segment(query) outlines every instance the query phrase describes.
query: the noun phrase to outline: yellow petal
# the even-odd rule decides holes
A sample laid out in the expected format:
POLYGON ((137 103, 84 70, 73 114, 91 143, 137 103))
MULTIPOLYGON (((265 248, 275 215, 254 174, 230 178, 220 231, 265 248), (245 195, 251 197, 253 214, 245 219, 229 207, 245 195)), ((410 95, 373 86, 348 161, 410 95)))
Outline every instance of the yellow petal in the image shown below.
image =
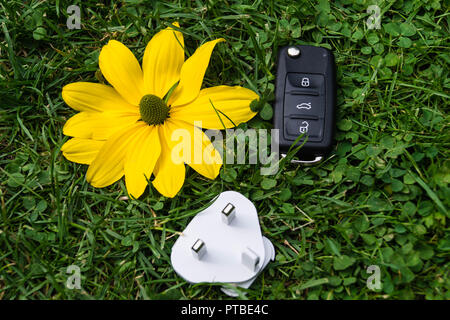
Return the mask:
POLYGON ((185 178, 185 165, 182 163, 173 163, 171 155, 171 150, 167 143, 167 137, 165 137, 164 126, 159 126, 159 133, 161 144, 161 154, 154 169, 155 178, 152 182, 153 186, 163 195, 166 197, 173 198, 179 191, 183 185, 185 178))
MULTIPOLYGON (((145 50, 143 60, 143 65, 144 81, 146 89, 146 94, 154 94, 162 99, 168 91, 180 78, 180 71, 184 61, 184 41, 182 33, 169 26, 155 35, 148 44, 145 50)), ((178 23, 174 23, 175 26, 179 27, 178 23)))
POLYGON ((136 199, 141 196, 148 184, 147 180, 150 179, 152 173, 155 165, 160 155, 161 149, 158 133, 158 128, 154 126, 147 126, 142 129, 142 134, 130 144, 125 163, 124 169, 126 186, 129 194, 136 199))
POLYGON ((226 41, 222 38, 205 43, 195 51, 193 55, 186 60, 181 69, 180 82, 169 99, 169 104, 174 106, 181 105, 191 102, 198 96, 203 80, 204 75, 208 66, 211 54, 216 44, 219 42, 226 41))
POLYGON ((92 161, 86 174, 86 179, 92 186, 100 188, 110 185, 121 178, 124 173, 124 162, 128 149, 129 144, 133 142, 139 135, 140 130, 148 125, 142 122, 132 125, 117 132, 109 138, 100 150, 96 158, 92 161))
POLYGON ((219 173, 222 165, 222 159, 219 153, 214 147, 207 135, 203 131, 191 124, 171 118, 164 123, 164 132, 167 142, 172 154, 172 160, 176 162, 179 158, 200 174, 210 179, 215 179, 219 173), (182 141, 188 137, 189 141, 182 141))
POLYGON ((63 87, 62 94, 63 100, 72 108, 78 111, 100 112, 107 111, 122 111, 133 112, 139 115, 139 109, 135 106, 125 101, 117 91, 110 86, 98 83, 80 82, 74 82, 76 83, 71 83, 63 87))
POLYGON ((104 145, 105 141, 98 141, 89 139, 73 138, 65 143, 61 148, 64 157, 70 161, 83 164, 90 164, 94 160, 102 146, 104 145))
POLYGON ((237 86, 232 87, 228 86, 219 86, 215 87, 202 89, 198 97, 193 101, 186 105, 171 108, 170 116, 175 119, 179 119, 191 123, 195 121, 202 121, 203 128, 210 129, 221 129, 228 128, 232 128, 243 122, 246 122, 258 114, 250 110, 250 103, 259 97, 256 93, 249 89, 237 86))
POLYGON ((65 124, 63 128, 63 133, 68 136, 80 138, 99 140, 106 140, 113 134, 119 130, 132 124, 138 122, 140 115, 124 112, 80 112, 69 119, 65 124))
POLYGON ((126 46, 119 42, 111 39, 102 49, 99 56, 99 63, 102 73, 107 80, 117 91, 123 98, 133 105, 138 105, 145 91, 143 79, 143 74, 140 66, 137 60, 131 51, 126 46))

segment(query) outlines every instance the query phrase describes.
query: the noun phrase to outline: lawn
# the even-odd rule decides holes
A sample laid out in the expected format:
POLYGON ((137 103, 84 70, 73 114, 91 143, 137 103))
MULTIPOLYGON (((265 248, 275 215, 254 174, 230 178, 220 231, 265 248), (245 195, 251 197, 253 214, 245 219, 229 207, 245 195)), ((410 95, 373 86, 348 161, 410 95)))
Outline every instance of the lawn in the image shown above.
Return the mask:
POLYGON ((239 191, 253 201, 258 210, 262 232, 275 246, 276 258, 240 298, 259 299, 449 299, 449 262, 450 238, 447 223, 450 198, 449 63, 449 11, 444 1, 349 1, 224 1, 183 0, 168 2, 127 0, 108 3, 73 1, 1 1, 0 9, 0 299, 227 299, 217 285, 190 285, 174 272, 170 263, 171 247, 188 222, 218 194, 226 190, 239 191), (189 54, 206 41, 222 37, 227 41, 216 46, 203 85, 240 85, 256 91, 261 97, 259 114, 241 128, 272 128, 277 47, 290 44, 309 44, 328 48, 334 53, 337 67, 337 127, 333 151, 323 163, 308 167, 283 162, 277 175, 262 176, 258 164, 225 165, 216 181, 207 180, 187 166, 185 185, 175 198, 164 198, 151 186, 139 200, 123 200, 127 193, 123 179, 107 188, 97 189, 85 182, 87 166, 68 162, 59 149, 69 139, 61 132, 65 121, 76 113, 62 101, 61 90, 64 85, 78 81, 105 82, 97 64, 100 50, 110 39, 119 40, 129 47, 141 62, 145 47, 154 34, 175 21, 179 22, 189 54), (69 29, 66 25, 68 6, 77 4, 81 10, 81 29, 69 29), (81 273, 81 290, 66 288, 67 267, 77 265, 81 273), (369 28, 367 7, 377 2, 381 10, 380 28, 369 28), (381 289, 370 289, 365 282, 371 275, 366 269, 372 265, 380 267, 381 289))

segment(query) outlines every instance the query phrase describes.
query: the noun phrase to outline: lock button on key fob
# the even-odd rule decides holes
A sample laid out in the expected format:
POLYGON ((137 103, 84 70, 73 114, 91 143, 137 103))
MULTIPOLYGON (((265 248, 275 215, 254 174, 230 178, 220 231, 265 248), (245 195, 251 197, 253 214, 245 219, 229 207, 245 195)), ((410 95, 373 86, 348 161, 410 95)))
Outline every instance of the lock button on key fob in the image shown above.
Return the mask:
POLYGON ((306 138, 306 142, 299 152, 298 157, 302 160, 308 161, 315 159, 323 158, 331 149, 333 140, 335 121, 335 105, 336 101, 335 68, 333 54, 327 49, 319 47, 298 45, 282 47, 279 52, 276 80, 276 90, 274 122, 274 127, 280 130, 280 152, 286 153, 299 135, 305 134, 299 142, 301 145, 306 138))

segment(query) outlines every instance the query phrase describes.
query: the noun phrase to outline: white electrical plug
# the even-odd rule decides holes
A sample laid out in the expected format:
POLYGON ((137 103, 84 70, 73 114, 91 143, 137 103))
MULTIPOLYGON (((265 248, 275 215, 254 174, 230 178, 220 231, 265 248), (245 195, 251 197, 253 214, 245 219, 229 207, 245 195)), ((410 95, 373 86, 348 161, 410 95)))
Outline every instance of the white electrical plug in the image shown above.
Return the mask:
MULTIPOLYGON (((262 236, 256 209, 252 202, 240 193, 233 191, 227 191, 220 194, 209 207, 198 213, 187 226, 173 246, 171 256, 172 265, 177 274, 190 283, 228 283, 247 289, 253 282, 261 271, 265 268, 269 261, 274 259, 275 251, 271 242, 266 238, 262 236)), ((233 296, 237 296, 236 292, 229 288, 222 288, 223 293, 233 296)))

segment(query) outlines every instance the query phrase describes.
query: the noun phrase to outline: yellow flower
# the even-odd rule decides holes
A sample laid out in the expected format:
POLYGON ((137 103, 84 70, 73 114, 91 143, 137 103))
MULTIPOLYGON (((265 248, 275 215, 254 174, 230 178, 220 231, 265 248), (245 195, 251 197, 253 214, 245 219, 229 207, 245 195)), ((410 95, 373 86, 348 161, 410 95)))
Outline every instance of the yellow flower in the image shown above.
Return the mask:
MULTIPOLYGON (((200 144, 203 149, 215 151, 209 139, 202 130, 194 126, 194 121, 202 121, 202 128, 215 129, 231 128, 250 119, 256 114, 249 109, 251 101, 258 99, 258 95, 249 89, 237 86, 219 86, 201 89, 203 79, 213 49, 222 39, 207 42, 198 48, 192 56, 184 61, 184 41, 182 33, 169 26, 155 35, 148 44, 144 53, 142 68, 133 54, 127 47, 118 41, 112 40, 102 48, 99 58, 99 65, 102 73, 111 86, 97 83, 79 82, 68 84, 62 89, 62 97, 69 106, 80 112, 67 121, 63 130, 64 134, 73 138, 66 142, 61 149, 65 157, 71 161, 89 165, 86 176, 87 181, 95 187, 101 188, 111 185, 125 175, 125 181, 128 193, 135 199, 142 195, 152 174, 156 177, 151 183, 163 196, 174 197, 182 187, 185 177, 185 165, 172 159, 172 150, 178 143, 171 138, 174 130, 181 128, 190 133, 190 137, 202 137, 200 144), (226 114, 220 120, 214 108, 220 113, 226 114)), ((200 174, 210 179, 215 179, 219 173, 222 161, 218 152, 205 153, 207 158, 198 163, 186 153, 183 160, 200 174)))

